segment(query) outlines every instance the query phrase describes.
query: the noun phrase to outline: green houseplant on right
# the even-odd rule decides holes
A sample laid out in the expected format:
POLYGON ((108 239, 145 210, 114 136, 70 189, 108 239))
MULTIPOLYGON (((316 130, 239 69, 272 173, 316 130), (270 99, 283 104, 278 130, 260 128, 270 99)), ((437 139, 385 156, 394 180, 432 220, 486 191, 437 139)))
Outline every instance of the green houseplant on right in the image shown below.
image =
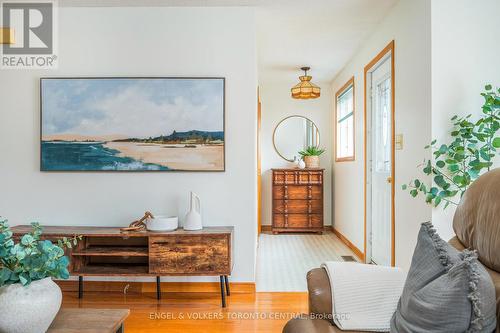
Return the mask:
POLYGON ((81 237, 63 238, 55 244, 48 240, 41 240, 42 228, 38 223, 32 223, 32 231, 22 236, 17 243, 6 220, 0 220, 0 309, 0 332, 11 333, 37 333, 46 331, 60 308, 62 297, 60 288, 53 282, 51 278, 65 279, 69 277, 68 267, 69 261, 64 252, 65 249, 73 247, 81 237))
POLYGON ((419 178, 414 179, 402 186, 402 190, 408 190, 411 197, 423 196, 426 202, 437 207, 444 203, 444 209, 450 205, 458 205, 458 201, 472 182, 485 172, 489 171, 497 154, 497 150, 500 146, 500 137, 498 133, 500 126, 500 89, 494 90, 491 85, 486 85, 485 90, 481 95, 485 99, 482 108, 482 113, 478 120, 473 121, 471 114, 464 117, 455 116, 451 119, 453 126, 451 133, 451 142, 439 145, 435 139, 425 149, 431 149, 434 158, 430 160, 425 160, 423 164, 419 166, 424 174, 432 177, 433 183, 429 185, 419 178))
POLYGON ((319 156, 325 152, 325 149, 320 149, 319 147, 315 146, 310 146, 305 149, 301 151, 298 152, 302 157, 304 161, 307 168, 318 168, 319 166, 319 156))

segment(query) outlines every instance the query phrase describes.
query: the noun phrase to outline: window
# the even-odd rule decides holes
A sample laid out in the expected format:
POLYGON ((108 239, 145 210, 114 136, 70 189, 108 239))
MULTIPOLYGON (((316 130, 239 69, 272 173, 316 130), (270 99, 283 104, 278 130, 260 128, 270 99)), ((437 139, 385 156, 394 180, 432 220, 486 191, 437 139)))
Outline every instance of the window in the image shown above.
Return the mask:
POLYGON ((336 135, 335 150, 336 148, 335 158, 337 162, 342 161, 352 161, 355 159, 354 144, 354 97, 354 76, 336 93, 336 106, 335 117, 336 135))

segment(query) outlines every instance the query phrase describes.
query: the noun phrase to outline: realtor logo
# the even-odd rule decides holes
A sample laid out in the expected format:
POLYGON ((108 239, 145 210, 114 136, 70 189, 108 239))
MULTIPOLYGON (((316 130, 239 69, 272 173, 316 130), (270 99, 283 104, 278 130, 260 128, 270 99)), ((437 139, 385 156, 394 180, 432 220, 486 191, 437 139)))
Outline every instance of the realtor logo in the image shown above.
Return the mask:
POLYGON ((55 53, 55 9, 56 5, 55 1, 32 1, 28 2, 10 1, 6 1, 1 4, 2 27, 10 29, 14 32, 14 43, 2 45, 1 69, 45 69, 56 68, 57 64, 57 57, 55 53))

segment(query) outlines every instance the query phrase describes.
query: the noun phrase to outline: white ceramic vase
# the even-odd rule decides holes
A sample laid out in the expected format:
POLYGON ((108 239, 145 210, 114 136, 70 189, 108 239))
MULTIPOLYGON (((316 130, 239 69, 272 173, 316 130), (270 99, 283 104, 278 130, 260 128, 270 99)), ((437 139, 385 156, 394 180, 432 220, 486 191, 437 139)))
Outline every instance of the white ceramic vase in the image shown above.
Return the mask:
POLYGON ((186 215, 184 224, 183 229, 189 231, 201 230, 202 229, 201 206, 201 202, 199 196, 192 192, 191 193, 190 210, 186 215))
POLYGON ((304 169, 306 166, 305 162, 301 159, 300 161, 299 159, 298 166, 300 169, 304 169))
POLYGON ((58 285, 49 278, 33 281, 26 287, 18 283, 6 286, 0 288, 0 332, 5 333, 41 333, 46 332, 59 310, 62 302, 62 292, 58 285))

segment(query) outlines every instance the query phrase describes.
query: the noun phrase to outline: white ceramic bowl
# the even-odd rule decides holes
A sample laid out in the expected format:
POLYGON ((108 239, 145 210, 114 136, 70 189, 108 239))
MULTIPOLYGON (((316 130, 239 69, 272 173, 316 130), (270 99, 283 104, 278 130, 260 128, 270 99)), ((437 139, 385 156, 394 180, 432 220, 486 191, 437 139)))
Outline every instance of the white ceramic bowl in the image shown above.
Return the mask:
POLYGON ((166 217, 168 216, 155 216, 153 219, 149 218, 146 222, 147 230, 150 231, 172 231, 177 229, 178 227, 178 217, 176 216, 166 217))

